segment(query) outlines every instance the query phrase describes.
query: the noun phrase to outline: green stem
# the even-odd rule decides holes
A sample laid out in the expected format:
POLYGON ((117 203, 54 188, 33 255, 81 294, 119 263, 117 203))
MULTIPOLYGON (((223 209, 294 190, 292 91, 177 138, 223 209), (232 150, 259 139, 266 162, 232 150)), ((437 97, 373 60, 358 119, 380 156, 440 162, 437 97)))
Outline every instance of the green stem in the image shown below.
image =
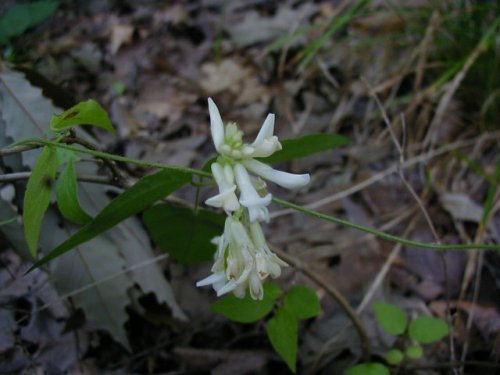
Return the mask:
POLYGON ((454 245, 448 245, 430 244, 409 240, 377 230, 372 228, 357 224, 312 210, 306 208, 296 204, 277 198, 273 198, 273 201, 278 204, 294 209, 298 211, 317 218, 352 228, 368 233, 380 238, 410 246, 420 248, 424 248, 436 250, 470 250, 474 249, 491 250, 500 250, 500 246, 481 244, 470 244, 466 245, 462 244, 454 245))
POLYGON ((73 146, 64 143, 60 143, 43 139, 35 138, 30 138, 17 143, 15 145, 38 143, 36 144, 50 145, 61 148, 98 157, 125 163, 130 163, 149 167, 170 170, 185 172, 204 177, 213 177, 210 173, 195 169, 181 167, 141 160, 133 159, 100 151, 87 149, 73 146))
MULTIPOLYGON (((465 244, 449 245, 429 244, 406 239, 354 223, 315 211, 287 201, 277 198, 273 198, 274 202, 314 217, 369 233, 380 238, 410 246, 436 250, 480 250, 500 250, 500 246, 481 244, 473 244, 463 245, 465 244)), ((204 177, 213 177, 210 173, 200 170, 169 165, 124 157, 99 151, 86 149, 42 139, 32 138, 16 143, 16 145, 25 144, 36 144, 51 145, 57 147, 91 155, 101 158, 105 158, 116 161, 135 164, 155 168, 185 172, 204 177)))

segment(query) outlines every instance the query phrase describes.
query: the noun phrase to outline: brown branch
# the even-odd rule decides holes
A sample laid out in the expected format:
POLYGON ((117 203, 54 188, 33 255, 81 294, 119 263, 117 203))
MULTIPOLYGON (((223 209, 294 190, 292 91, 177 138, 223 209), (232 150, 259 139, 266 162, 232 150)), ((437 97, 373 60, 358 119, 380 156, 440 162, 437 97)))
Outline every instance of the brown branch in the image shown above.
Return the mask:
POLYGON ((31 144, 27 145, 21 145, 10 147, 3 149, 0 150, 0 157, 8 156, 9 155, 23 152, 42 147, 44 145, 36 144, 31 144))

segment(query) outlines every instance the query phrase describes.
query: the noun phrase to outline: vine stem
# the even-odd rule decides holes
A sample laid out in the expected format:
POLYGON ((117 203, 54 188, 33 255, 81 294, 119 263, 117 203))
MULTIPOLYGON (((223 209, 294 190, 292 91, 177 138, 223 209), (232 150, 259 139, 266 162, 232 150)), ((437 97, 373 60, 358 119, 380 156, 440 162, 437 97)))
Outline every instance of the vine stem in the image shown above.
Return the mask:
POLYGON ((176 166, 142 160, 134 159, 129 158, 96 150, 82 148, 62 143, 36 138, 30 138, 17 143, 15 145, 36 144, 49 145, 81 153, 92 155, 97 157, 116 161, 126 163, 130 163, 143 166, 162 169, 185 172, 204 177, 212 177, 211 173, 196 169, 180 167, 176 166))
POLYGON ((491 250, 500 250, 500 246, 483 244, 471 244, 445 245, 419 242, 406 239, 368 227, 354 223, 332 216, 308 209, 302 206, 277 198, 273 198, 274 202, 283 206, 291 208, 308 215, 314 217, 341 225, 359 230, 373 235, 380 238, 405 245, 419 248, 423 248, 435 250, 470 250, 474 249, 491 250))
MULTIPOLYGON (((500 245, 474 244, 442 245, 441 244, 425 243, 406 239, 393 235, 368 227, 315 211, 293 203, 277 198, 273 198, 274 202, 281 205, 323 220, 359 230, 363 232, 369 233, 377 237, 405 245, 410 246, 435 250, 495 250, 500 251, 500 245)), ((38 138, 30 138, 15 144, 14 146, 36 144, 49 145, 77 152, 126 163, 131 163, 148 167, 189 173, 203 177, 212 177, 211 173, 201 170, 169 165, 142 160, 133 159, 104 152, 82 148, 66 144, 38 138)))

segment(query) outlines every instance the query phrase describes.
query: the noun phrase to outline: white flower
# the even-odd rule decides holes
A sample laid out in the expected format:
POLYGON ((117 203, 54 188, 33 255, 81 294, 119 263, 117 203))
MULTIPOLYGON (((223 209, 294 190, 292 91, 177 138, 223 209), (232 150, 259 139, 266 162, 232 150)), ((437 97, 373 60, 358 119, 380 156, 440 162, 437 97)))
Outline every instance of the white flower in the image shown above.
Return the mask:
POLYGON ((273 135, 274 131, 274 127, 275 115, 269 113, 261 128, 255 140, 251 146, 255 149, 251 156, 252 157, 266 157, 271 155, 275 152, 282 149, 282 147, 277 137, 273 135))
POLYGON ((281 275, 281 268, 288 265, 284 262, 271 251, 266 243, 262 230, 258 222, 250 223, 248 228, 239 220, 229 216, 226 220, 223 235, 215 238, 213 242, 218 246, 217 250, 214 256, 215 260, 211 270, 213 274, 196 283, 197 287, 211 285, 219 297, 230 292, 240 298, 244 297, 248 288, 252 299, 261 300, 264 295, 262 283, 269 276, 275 278, 281 275))
POLYGON ((302 187, 310 181, 310 174, 293 174, 276 170, 253 158, 266 157, 283 148, 274 133, 275 114, 268 114, 257 136, 251 145, 243 142, 243 133, 236 124, 231 122, 224 125, 218 109, 213 100, 208 98, 212 139, 219 156, 211 166, 212 174, 219 189, 218 194, 206 200, 205 204, 224 209, 227 215, 223 234, 213 240, 217 247, 210 276, 197 282, 197 286, 212 285, 218 296, 231 292, 236 296, 242 298, 248 289, 252 299, 261 300, 264 295, 263 282, 268 276, 275 278, 281 276, 281 268, 288 265, 270 250, 266 242, 259 221, 269 221, 268 207, 273 197, 266 191, 266 184, 262 179, 268 180, 288 189, 302 187), (248 171, 257 176, 251 176, 248 171), (239 192, 239 199, 235 193, 239 192), (233 211, 237 212, 231 217, 233 211))
POLYGON ((254 267, 253 245, 243 225, 233 217, 229 216, 226 220, 223 235, 217 240, 218 244, 218 248, 215 254, 215 261, 212 270, 213 274, 204 279, 197 282, 196 286, 201 286, 212 285, 218 296, 223 295, 232 291, 239 297, 243 297, 249 275, 254 267))
POLYGON ((239 159, 239 158, 251 156, 254 152, 255 148, 249 145, 243 143, 243 133, 234 122, 229 122, 225 127, 217 107, 211 98, 208 99, 211 128, 211 133, 214 144, 217 151, 220 155, 225 155, 230 157, 239 159))
POLYGON ((285 267, 289 265, 270 250, 267 244, 259 222, 255 222, 250 224, 250 231, 254 245, 257 250, 255 263, 258 276, 262 280, 266 279, 269 275, 273 278, 278 278, 281 274, 281 267, 285 267))
POLYGON ((238 187, 241 193, 239 202, 244 206, 248 208, 250 220, 252 222, 257 220, 262 221, 269 221, 269 215, 267 207, 271 201, 273 195, 268 194, 263 197, 260 196, 253 184, 245 168, 240 164, 236 164, 234 171, 238 187))
POLYGON ((235 211, 240 208, 240 205, 237 197, 235 193, 236 189, 236 186, 234 182, 234 175, 232 169, 229 165, 222 166, 218 163, 214 162, 211 166, 212 173, 219 189, 219 194, 208 199, 204 202, 208 205, 219 208, 223 208, 227 212, 235 211))
POLYGON ((296 188, 302 187, 309 183, 310 179, 310 174, 294 174, 276 170, 266 164, 256 160, 252 159, 245 159, 247 160, 242 160, 242 164, 251 172, 265 179, 273 182, 285 188, 291 189, 296 188))
POLYGON ((224 126, 218 108, 210 97, 208 100, 210 118, 211 126, 211 133, 214 144, 217 151, 219 152, 221 147, 224 142, 224 126))
POLYGON ((258 194, 245 169, 265 179, 276 183, 284 188, 297 188, 306 185, 310 180, 309 174, 293 174, 276 170, 261 162, 252 158, 257 157, 266 157, 281 149, 282 147, 277 137, 273 135, 275 118, 274 114, 268 114, 255 140, 251 145, 244 143, 243 138, 243 133, 235 123, 230 122, 224 127, 219 111, 213 100, 208 98, 211 127, 211 132, 215 147, 220 155, 219 162, 224 164, 225 179, 220 172, 220 167, 212 168, 216 182, 219 186, 219 194, 214 197, 208 199, 206 203, 215 207, 222 207, 228 212, 238 210, 234 197, 234 183, 228 165, 232 165, 238 188, 241 194, 239 203, 250 210, 250 221, 261 220, 268 220, 269 216, 266 206, 270 203, 272 196, 268 194, 262 197, 258 194))
POLYGON ((262 280, 258 275, 258 274, 255 269, 250 276, 248 282, 249 286, 248 286, 250 293, 252 299, 257 300, 262 300, 264 296, 264 294, 262 280))

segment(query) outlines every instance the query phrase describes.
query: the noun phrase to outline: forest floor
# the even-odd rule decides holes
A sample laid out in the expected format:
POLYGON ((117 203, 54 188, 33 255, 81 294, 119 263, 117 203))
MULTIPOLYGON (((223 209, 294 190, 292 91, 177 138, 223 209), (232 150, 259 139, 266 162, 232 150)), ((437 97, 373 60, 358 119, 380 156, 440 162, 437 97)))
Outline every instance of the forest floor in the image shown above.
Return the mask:
MULTIPOLYGON (((279 169, 312 175, 310 184, 296 192, 270 186, 273 195, 346 220, 419 242, 455 244, 476 243, 500 244, 500 161, 499 157, 500 73, 500 46, 488 27, 498 20, 499 6, 493 1, 280 1, 72 1, 63 1, 50 18, 0 46, 2 71, 19 71, 60 109, 90 98, 97 100, 109 113, 117 134, 93 131, 100 149, 133 158, 199 169, 214 155, 206 98, 213 97, 225 121, 235 121, 252 140, 268 113, 276 113, 275 132, 281 140, 312 133, 339 134, 351 140, 348 145, 278 165, 279 169)), ((376 324, 371 302, 386 301, 403 308, 410 316, 433 315, 451 323, 450 338, 425 347, 425 357, 393 371, 399 374, 498 374, 500 358, 500 255, 493 251, 433 251, 400 245, 356 230, 320 220, 273 204, 270 208, 272 221, 265 229, 268 241, 300 267, 288 267, 276 282, 285 290, 298 283, 316 289, 322 308, 320 315, 299 325, 298 373, 339 374, 361 359, 359 336, 327 286, 332 285, 347 299, 360 316, 370 341, 373 360, 384 361, 384 353, 397 343, 376 324)), ((151 293, 140 298, 137 306, 127 306, 126 335, 131 347, 127 350, 109 332, 86 319, 83 311, 72 307, 71 298, 63 298, 66 314, 38 307, 55 299, 61 301, 44 272, 23 276, 29 264, 3 235, 0 240, 0 373, 51 374, 286 374, 290 372, 267 340, 264 322, 240 325, 214 313, 209 305, 217 299, 211 289, 194 287, 196 282, 210 273, 210 262, 187 266, 163 256, 159 262, 188 321, 179 322, 151 293)), ((153 172, 147 168, 119 163, 120 172, 132 180, 153 172)), ((180 200, 194 202, 197 192, 192 187, 175 196, 180 200)), ((211 195, 214 189, 201 189, 200 203, 211 195)), ((0 6, 0 14, 17 1, 4 1, 0 6)))

